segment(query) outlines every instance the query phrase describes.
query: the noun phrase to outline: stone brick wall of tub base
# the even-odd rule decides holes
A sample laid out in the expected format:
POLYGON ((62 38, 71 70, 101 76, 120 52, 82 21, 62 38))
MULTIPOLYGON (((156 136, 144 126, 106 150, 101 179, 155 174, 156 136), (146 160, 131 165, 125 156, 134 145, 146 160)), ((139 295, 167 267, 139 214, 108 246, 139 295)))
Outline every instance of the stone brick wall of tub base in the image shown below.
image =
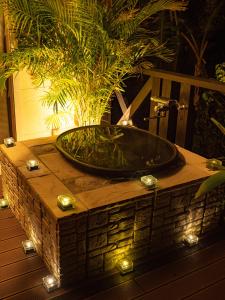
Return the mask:
POLYGON ((115 267, 116 262, 119 257, 130 256, 136 265, 149 259, 149 255, 164 248, 171 247, 182 242, 185 234, 192 232, 200 236, 208 232, 212 232, 218 225, 223 209, 221 204, 223 197, 222 192, 220 200, 217 196, 217 191, 197 201, 193 201, 193 196, 199 185, 199 182, 188 188, 183 188, 164 193, 158 193, 155 198, 154 196, 129 201, 123 205, 119 205, 90 212, 88 220, 87 247, 87 269, 88 275, 99 274, 103 272, 108 271, 115 267))
POLYGON ((1 155, 2 179, 2 185, 4 197, 6 197, 9 201, 10 207, 15 216, 19 220, 29 239, 33 241, 36 249, 38 253, 43 259, 51 271, 59 278, 58 269, 58 259, 55 257, 58 253, 57 248, 57 222, 53 218, 46 210, 37 194, 32 190, 27 181, 20 173, 17 168, 15 168, 6 156, 1 155), (50 250, 54 248, 54 252, 50 250))
MULTIPOLYGON (((64 285, 97 275, 105 275, 115 271, 116 262, 122 257, 131 256, 135 265, 142 263, 155 253, 180 243, 186 233, 193 232, 200 236, 210 233, 219 226, 219 221, 223 214, 224 188, 223 186, 204 197, 194 200, 194 195, 200 183, 210 174, 201 163, 205 160, 180 148, 186 156, 187 166, 176 174, 160 179, 160 188, 155 192, 146 190, 138 180, 113 184, 108 181, 97 178, 95 188, 91 189, 87 186, 85 190, 85 184, 78 186, 77 182, 93 182, 94 178, 73 168, 58 153, 41 154, 37 157, 41 163, 41 169, 32 173, 26 170, 25 163, 27 159, 35 157, 32 149, 25 143, 17 143, 16 147, 7 149, 2 144, 1 149, 2 182, 4 196, 8 198, 12 210, 28 235, 35 243, 37 251, 41 256, 50 270, 60 281, 64 285), (57 207, 56 200, 58 194, 71 194, 77 199, 75 211, 63 212, 57 207), (193 172, 192 176, 187 178, 191 167, 193 172), (73 190, 69 189, 68 182, 73 184, 73 190), (57 157, 57 163, 52 163, 57 157), (62 165, 57 170, 56 165, 62 165), (198 168, 198 174, 194 173, 198 168), (80 187, 84 185, 84 191, 80 187), (73 192, 77 189, 78 193, 73 192)), ((38 140, 36 144, 41 148, 38 140)))

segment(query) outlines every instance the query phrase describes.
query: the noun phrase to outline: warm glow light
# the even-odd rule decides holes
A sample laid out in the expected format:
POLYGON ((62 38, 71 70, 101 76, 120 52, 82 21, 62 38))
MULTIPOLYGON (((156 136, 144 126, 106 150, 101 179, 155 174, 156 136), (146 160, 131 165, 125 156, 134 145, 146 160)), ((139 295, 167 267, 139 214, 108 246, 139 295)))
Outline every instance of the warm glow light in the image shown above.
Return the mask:
POLYGON ((122 120, 121 123, 122 126, 133 126, 133 121, 130 119, 126 120, 122 120))
POLYGON ((30 172, 31 171, 39 169, 39 162, 37 160, 33 159, 29 160, 26 162, 27 168, 30 172))
POLYGON ((126 270, 129 266, 129 262, 127 260, 123 260, 121 264, 121 268, 124 270, 126 270))
POLYGON ((197 244, 199 240, 198 236, 192 233, 188 233, 190 234, 186 234, 184 238, 185 243, 189 246, 192 246, 197 244))
POLYGON ((133 271, 133 263, 131 259, 127 258, 122 258, 124 259, 119 260, 118 264, 118 268, 120 272, 122 275, 125 274, 126 274, 133 271))
POLYGON ((50 292, 58 288, 59 286, 57 279, 52 275, 49 275, 47 276, 43 278, 42 277, 43 284, 47 291, 50 292))
POLYGON ((22 241, 22 245, 25 253, 27 254, 30 253, 35 252, 35 248, 33 242, 30 240, 24 240, 26 241, 22 241))
POLYGON ((3 209, 8 207, 9 205, 8 200, 7 200, 3 198, 4 199, 0 199, 0 209, 3 209))
POLYGON ((9 138, 5 138, 4 141, 4 145, 7 147, 11 147, 15 146, 15 141, 13 137, 7 137, 9 138))
POLYGON ((217 159, 213 158, 214 159, 208 159, 206 162, 206 167, 211 170, 218 170, 222 165, 222 161, 221 161, 217 159))
POLYGON ((157 182, 158 182, 157 178, 153 177, 155 176, 149 175, 145 175, 147 176, 142 176, 140 179, 143 184, 147 187, 151 189, 153 189, 157 187, 157 182))
POLYGON ((66 210, 74 209, 73 208, 74 204, 74 200, 71 196, 67 195, 60 195, 56 198, 58 199, 57 203, 59 208, 65 211, 66 210))

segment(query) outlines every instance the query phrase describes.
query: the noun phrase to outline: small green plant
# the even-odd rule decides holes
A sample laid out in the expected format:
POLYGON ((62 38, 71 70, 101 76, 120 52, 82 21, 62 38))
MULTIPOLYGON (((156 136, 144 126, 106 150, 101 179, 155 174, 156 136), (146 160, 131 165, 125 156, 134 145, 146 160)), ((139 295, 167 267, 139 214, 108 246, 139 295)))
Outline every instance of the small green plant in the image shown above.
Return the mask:
POLYGON ((216 76, 219 81, 220 79, 220 81, 225 83, 225 62, 224 62, 220 64, 217 64, 216 67, 216 76))
POLYGON ((9 53, 1 53, 0 58, 0 85, 2 89, 7 78, 16 72, 25 69, 30 73, 36 86, 42 85, 45 81, 50 83, 49 91, 43 99, 43 103, 54 108, 54 116, 50 117, 48 121, 58 124, 60 116, 65 117, 65 112, 72 114, 75 126, 99 124, 103 115, 109 108, 109 103, 113 92, 123 90, 123 80, 130 74, 144 67, 153 65, 144 59, 152 57, 162 59, 168 62, 172 60, 172 51, 168 50, 157 38, 157 31, 150 29, 146 29, 145 23, 148 18, 154 27, 154 19, 159 11, 166 10, 178 11, 186 9, 187 2, 182 0, 151 0, 144 3, 140 0, 4 0, 0 0, 0 5, 3 10, 9 28, 16 41, 16 47, 9 53))
MULTIPOLYGON (((224 183, 225 183, 225 167, 223 166, 219 166, 221 167, 218 167, 219 172, 211 176, 205 181, 201 184, 195 196, 196 199, 206 193, 211 191, 220 185, 224 183)), ((225 82, 225 63, 221 63, 223 64, 216 65, 216 75, 217 79, 223 82, 225 82)), ((214 118, 211 118, 211 120, 224 136, 225 136, 225 127, 219 122, 214 118)))

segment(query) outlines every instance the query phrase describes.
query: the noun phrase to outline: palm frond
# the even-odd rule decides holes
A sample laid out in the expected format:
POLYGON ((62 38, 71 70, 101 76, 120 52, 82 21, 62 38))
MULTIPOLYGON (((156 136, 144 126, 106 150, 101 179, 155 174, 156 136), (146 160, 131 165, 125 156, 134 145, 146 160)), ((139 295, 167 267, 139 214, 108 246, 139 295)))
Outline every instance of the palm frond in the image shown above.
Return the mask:
POLYGON ((198 190, 195 195, 195 198, 200 198, 198 197, 202 196, 207 193, 213 190, 217 187, 224 183, 225 183, 225 171, 220 171, 215 174, 211 176, 201 184, 198 190))
POLYGON ((143 25, 144 21, 148 19, 150 23, 158 12, 164 9, 177 10, 184 10, 188 2, 181 0, 151 0, 144 4, 139 0, 116 0, 112 1, 100 0, 0 0, 1 5, 8 20, 11 30, 17 39, 18 45, 11 53, 0 55, 0 85, 3 86, 6 79, 15 72, 25 68, 31 75, 35 86, 41 85, 46 81, 51 82, 49 90, 43 97, 43 103, 53 108, 57 106, 60 110, 67 109, 74 112, 78 125, 100 122, 101 117, 108 108, 108 104, 111 96, 115 90, 123 90, 123 79, 134 70, 135 63, 139 65, 148 58, 155 57, 171 62, 172 52, 166 48, 166 44, 160 44, 157 37, 157 29, 147 30, 143 25))
POLYGON ((65 124, 72 124, 73 116, 73 114, 66 111, 58 111, 58 112, 51 115, 46 118, 46 123, 47 127, 53 129, 57 129, 63 126, 65 126, 65 124))
POLYGON ((225 127, 219 122, 214 118, 211 118, 211 120, 217 127, 221 132, 224 136, 225 134, 225 127))

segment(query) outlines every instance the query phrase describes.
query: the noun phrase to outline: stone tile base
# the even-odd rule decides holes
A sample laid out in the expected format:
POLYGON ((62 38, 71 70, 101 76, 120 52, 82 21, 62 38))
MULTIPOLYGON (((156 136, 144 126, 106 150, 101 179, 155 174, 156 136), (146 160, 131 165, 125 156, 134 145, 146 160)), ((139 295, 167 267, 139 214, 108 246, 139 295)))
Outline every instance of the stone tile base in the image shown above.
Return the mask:
POLYGON ((25 230, 29 238, 34 241, 37 251, 41 256, 50 270, 60 281, 63 286, 92 276, 109 274, 115 271, 115 267, 118 260, 127 256, 131 257, 135 266, 144 262, 152 255, 163 249, 170 248, 182 242, 185 234, 191 232, 197 234, 200 238, 217 228, 224 211, 224 185, 201 198, 195 200, 194 195, 202 181, 211 174, 205 168, 203 164, 204 159, 180 148, 186 159, 186 166, 175 174, 162 177, 159 181, 162 185, 155 191, 147 191, 138 180, 117 183, 113 183, 107 179, 93 177, 78 170, 72 166, 58 154, 53 146, 49 146, 51 153, 42 153, 41 148, 47 149, 48 140, 42 141, 37 140, 24 143, 18 143, 15 147, 8 149, 1 145, 1 159, 3 194, 9 200, 11 209, 25 230), (57 207, 57 194, 72 194, 77 200, 75 210, 64 212, 57 207), (42 162, 41 170, 33 172, 28 172, 25 167, 26 160, 31 157, 35 157, 42 162), (91 189, 86 183, 92 181, 91 189), (38 154, 34 150, 36 144, 38 148, 38 154), (71 182, 75 183, 70 190, 71 182))

